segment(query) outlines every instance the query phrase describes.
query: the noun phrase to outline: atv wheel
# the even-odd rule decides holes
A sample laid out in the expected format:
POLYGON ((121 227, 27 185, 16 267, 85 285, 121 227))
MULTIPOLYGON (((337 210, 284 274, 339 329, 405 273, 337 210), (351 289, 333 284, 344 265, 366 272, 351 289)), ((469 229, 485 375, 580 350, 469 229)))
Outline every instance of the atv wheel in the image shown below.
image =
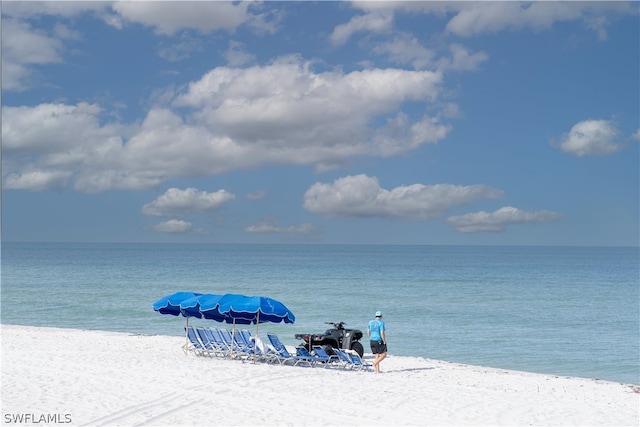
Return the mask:
POLYGON ((351 347, 352 350, 356 351, 359 355, 361 357, 363 357, 364 351, 363 345, 359 342, 354 342, 351 347))

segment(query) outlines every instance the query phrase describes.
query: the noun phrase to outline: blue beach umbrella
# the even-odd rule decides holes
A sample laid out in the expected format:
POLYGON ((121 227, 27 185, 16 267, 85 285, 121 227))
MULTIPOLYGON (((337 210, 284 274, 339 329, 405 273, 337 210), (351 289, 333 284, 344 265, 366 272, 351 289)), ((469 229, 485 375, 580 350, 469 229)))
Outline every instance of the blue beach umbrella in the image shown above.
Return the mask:
POLYGON ((289 323, 294 323, 296 318, 291 311, 283 304, 275 299, 261 296, 249 296, 237 294, 226 294, 215 298, 211 298, 206 300, 202 299, 200 303, 200 312, 205 319, 211 319, 221 322, 232 323, 233 327, 232 336, 235 332, 236 324, 248 325, 251 324, 256 324, 256 336, 258 336, 258 324, 267 322, 278 323, 282 322, 289 323))
MULTIPOLYGON (((191 292, 176 292, 176 293, 168 295, 160 299, 153 304, 153 309, 161 314, 167 314, 176 316, 181 315, 186 317, 185 337, 186 339, 185 345, 183 348, 187 355, 188 341, 188 321, 189 317, 193 317, 182 312, 180 304, 184 301, 199 297, 204 294, 191 292)), ((199 311, 196 317, 199 317, 199 311)))
POLYGON ((193 317, 202 318, 203 316, 200 310, 202 303, 214 299, 219 299, 221 295, 211 294, 201 294, 196 296, 186 299, 179 304, 179 309, 181 313, 184 317, 193 317))
MULTIPOLYGON (((222 322, 226 320, 226 317, 218 311, 219 302, 224 295, 210 294, 205 294, 196 298, 197 307, 193 307, 189 308, 187 312, 190 313, 197 309, 198 311, 198 317, 217 321, 222 322)), ((189 303, 186 300, 184 304, 189 303)))
POLYGON ((256 324, 268 322, 275 323, 295 323, 295 315, 281 302, 272 298, 261 296, 250 296, 227 294, 220 299, 218 311, 226 315, 240 324, 256 324))
POLYGON ((201 295, 203 295, 199 293, 189 292, 176 292, 176 293, 168 295, 160 299, 153 304, 153 309, 161 314, 168 314, 176 316, 182 314, 180 310, 180 303, 185 300, 191 298, 201 295))
POLYGON ((276 323, 284 322, 291 323, 295 323, 295 316, 284 304, 277 300, 262 296, 249 296, 233 294, 226 294, 219 299, 217 311, 223 315, 227 323, 233 322, 235 330, 235 324, 256 324, 256 338, 259 334, 259 324, 267 322, 276 323))
POLYGON ((200 311, 203 318, 214 320, 220 322, 233 323, 234 319, 230 316, 228 312, 220 309, 223 304, 227 308, 233 301, 240 300, 247 297, 243 295, 237 294, 223 294, 225 295, 220 295, 215 298, 208 298, 200 304, 200 311))
MULTIPOLYGON (((203 318, 214 320, 218 322, 233 323, 232 332, 232 338, 235 334, 236 319, 231 316, 228 312, 222 312, 220 309, 221 303, 228 307, 231 301, 241 300, 246 297, 244 295, 236 294, 226 294, 222 295, 217 295, 210 297, 202 298, 200 305, 200 312, 203 318)), ((230 348, 230 355, 233 350, 233 345, 230 348)))

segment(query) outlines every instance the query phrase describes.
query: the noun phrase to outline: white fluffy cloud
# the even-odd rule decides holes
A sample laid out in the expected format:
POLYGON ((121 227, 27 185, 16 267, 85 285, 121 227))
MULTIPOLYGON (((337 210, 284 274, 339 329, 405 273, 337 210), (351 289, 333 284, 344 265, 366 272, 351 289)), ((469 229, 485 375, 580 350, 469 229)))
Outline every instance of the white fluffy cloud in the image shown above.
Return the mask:
POLYGON ((33 66, 64 62, 64 55, 69 48, 65 43, 69 40, 76 40, 82 37, 80 33, 57 23, 49 32, 43 29, 33 29, 27 20, 33 18, 38 19, 43 16, 51 16, 72 18, 82 14, 91 13, 103 18, 106 23, 112 21, 109 10, 111 2, 91 1, 8 1, 2 3, 2 91, 22 91, 32 87, 38 79, 33 66))
POLYGON ((633 13, 633 7, 632 2, 463 2, 456 15, 450 21, 447 26, 447 31, 462 36, 472 36, 483 33, 501 31, 507 29, 513 29, 530 28, 536 30, 546 29, 559 22, 579 20, 584 22, 585 26, 595 31, 599 39, 605 39, 607 20, 596 19, 604 11, 612 11, 622 13, 633 13))
POLYGON ((186 5, 182 2, 161 1, 157 2, 138 1, 130 2, 123 2, 119 1, 112 4, 113 10, 124 20, 153 27, 158 34, 171 35, 182 29, 194 29, 203 33, 209 33, 216 30, 225 30, 230 31, 249 20, 252 16, 247 12, 251 2, 191 2, 186 5))
POLYGON ((537 29, 549 28, 556 21, 570 20, 580 18, 583 7, 577 7, 569 2, 565 3, 551 2, 528 3, 514 2, 493 2, 479 3, 471 3, 460 9, 456 15, 448 22, 447 31, 462 36, 470 36, 487 32, 495 32, 508 28, 516 28, 529 27, 537 29))
POLYGON ((5 188, 40 189, 68 186, 82 192, 97 192, 115 189, 147 189, 173 177, 190 176, 208 176, 230 171, 275 164, 294 165, 314 165, 325 168, 342 163, 354 156, 392 156, 408 152, 424 144, 436 143, 448 134, 451 126, 441 123, 439 116, 424 116, 413 120, 399 111, 403 102, 429 103, 438 98, 442 76, 435 72, 394 69, 376 69, 346 73, 338 71, 315 73, 310 64, 297 58, 287 58, 268 65, 243 69, 222 67, 211 70, 177 96, 172 107, 187 109, 191 113, 186 119, 169 108, 152 108, 141 123, 134 126, 104 123, 105 113, 95 104, 43 104, 32 107, 6 107, 2 108, 3 170, 5 188))
POLYGON ((482 185, 459 186, 447 184, 428 185, 416 184, 398 187, 388 190, 381 187, 377 178, 362 174, 355 176, 348 176, 340 178, 329 184, 323 183, 316 183, 307 190, 304 196, 304 208, 311 212, 324 215, 344 217, 376 217, 399 218, 411 220, 431 220, 442 216, 455 206, 465 205, 484 198, 495 199, 505 195, 502 191, 482 185))
POLYGON ((29 24, 11 19, 2 19, 2 90, 20 91, 30 87, 33 71, 30 66, 63 62, 62 55, 65 46, 60 39, 40 31, 34 31, 29 24))
POLYGON ((195 1, 190 3, 166 1, 136 1, 132 2, 122 1, 72 1, 14 2, 3 2, 3 15, 24 19, 48 15, 71 18, 86 13, 92 13, 116 28, 121 28, 130 23, 140 24, 154 28, 156 34, 171 35, 181 30, 190 29, 204 33, 208 33, 218 30, 232 31, 237 27, 247 22, 251 22, 265 18, 257 13, 251 13, 250 9, 260 10, 260 3, 244 2, 213 2, 195 1))
POLYGON ((197 213, 217 211, 226 203, 234 199, 236 196, 224 190, 211 193, 191 188, 183 190, 176 188, 170 188, 162 195, 157 198, 152 202, 143 206, 142 213, 151 216, 170 216, 191 213, 197 213))
POLYGON ((190 222, 182 220, 173 219, 152 226, 146 227, 145 230, 149 232, 165 233, 174 234, 189 234, 187 235, 199 234, 203 235, 208 233, 203 230, 194 228, 190 222))
MULTIPOLYGON (((34 64, 43 63, 32 61, 60 62, 63 49, 62 42, 71 31, 55 31, 50 34, 31 30, 25 20, 47 16, 73 18, 83 14, 90 14, 119 30, 130 24, 140 24, 152 28, 157 35, 172 36, 183 30, 192 30, 202 34, 209 34, 216 31, 232 32, 244 24, 258 34, 277 32, 280 12, 265 12, 261 2, 190 2, 186 8, 184 2, 156 1, 84 1, 60 1, 26 2, 10 1, 3 3, 3 52, 2 57, 3 90, 23 90, 29 86, 34 64)), ((606 27, 612 23, 602 16, 604 12, 624 14, 637 13, 632 2, 394 2, 363 2, 352 2, 354 8, 362 9, 365 13, 335 27, 328 39, 335 45, 343 44, 356 33, 379 34, 393 31, 394 13, 442 14, 453 15, 444 31, 465 37, 508 29, 532 28, 537 30, 548 28, 557 22, 581 20, 603 40, 607 38, 606 27)), ((423 68, 432 53, 415 44, 407 44, 407 39, 399 45, 397 40, 378 47, 388 51, 392 60, 410 61, 417 68, 423 68)), ((172 61, 187 57, 198 46, 184 41, 159 49, 160 55, 172 61)), ((235 54, 229 59, 236 64, 250 57, 235 54)))
POLYGON ((138 188, 139 184, 131 174, 124 171, 125 163, 122 150, 121 128, 116 125, 101 125, 99 118, 102 110, 95 104, 80 103, 76 105, 56 104, 43 104, 33 107, 2 107, 2 127, 3 159, 2 170, 4 187, 11 189, 41 190, 49 188, 64 188, 70 186, 76 190, 90 192, 94 189, 115 188, 138 188))
POLYGON ((390 31, 393 26, 393 14, 385 10, 381 10, 354 17, 347 23, 339 25, 336 27, 328 39, 335 45, 340 45, 346 42, 354 33, 361 32, 372 32, 377 33, 390 31))
POLYGON ((378 16, 392 13, 406 13, 448 15, 452 16, 446 26, 445 31, 456 36, 469 37, 486 33, 496 33, 500 31, 528 28, 536 30, 547 29, 559 22, 582 20, 586 27, 596 32, 598 39, 606 39, 606 29, 610 22, 602 17, 603 12, 626 14, 638 13, 632 2, 598 2, 594 1, 578 2, 518 2, 514 1, 500 2, 444 1, 424 2, 362 1, 352 3, 353 7, 363 10, 367 13, 358 19, 353 18, 349 23, 337 26, 331 38, 343 42, 358 31, 368 30, 373 32, 388 31, 387 27, 360 24, 374 19, 368 15, 378 16))
POLYGON ((559 147, 565 152, 573 154, 580 157, 595 155, 604 155, 613 153, 622 149, 622 145, 617 142, 618 131, 611 121, 601 120, 584 120, 574 125, 568 133, 560 138, 559 147))
MULTIPOLYGON (((157 35, 172 36, 183 30, 193 30, 202 34, 209 34, 216 31, 234 32, 240 25, 246 25, 258 34, 271 33, 276 31, 278 17, 262 13, 260 2, 212 2, 200 1, 190 2, 186 7, 184 2, 158 1, 39 1, 27 2, 11 1, 2 3, 2 90, 24 91, 34 85, 34 65, 59 63, 65 60, 63 55, 68 48, 64 41, 83 37, 80 33, 58 24, 48 33, 41 29, 33 30, 27 20, 48 16, 72 19, 81 15, 89 14, 120 30, 131 24, 141 24, 152 28, 157 35)), ((160 56, 170 61, 176 61, 188 57, 192 51, 200 49, 198 41, 187 37, 181 41, 171 43, 158 49, 160 56)))
MULTIPOLYGON (((404 134, 393 131, 399 138, 381 141, 369 138, 372 123, 382 117, 392 118, 403 102, 412 101, 430 102, 438 98, 442 75, 427 71, 409 71, 398 69, 375 69, 345 73, 339 71, 314 73, 310 64, 295 57, 282 58, 267 66, 256 66, 244 69, 220 67, 209 72, 199 80, 190 84, 187 91, 176 99, 174 106, 194 108, 194 121, 227 136, 243 151, 249 147, 260 154, 261 161, 301 164, 324 162, 340 162, 353 155, 387 156, 405 152, 421 144, 435 142, 447 133, 448 127, 438 122, 438 118, 425 116, 413 123, 406 121, 403 125, 404 134), (434 131, 428 134, 412 131, 411 126, 430 122, 434 131)), ((385 128, 377 128, 377 132, 384 133, 385 128)), ((388 126, 397 126, 391 120, 388 126)))
POLYGON ((504 207, 490 213, 484 211, 457 216, 452 216, 447 218, 446 222, 460 232, 466 233, 485 232, 501 232, 505 230, 506 226, 513 224, 536 223, 552 222, 561 219, 561 215, 557 213, 548 211, 540 211, 526 212, 510 206, 504 207))

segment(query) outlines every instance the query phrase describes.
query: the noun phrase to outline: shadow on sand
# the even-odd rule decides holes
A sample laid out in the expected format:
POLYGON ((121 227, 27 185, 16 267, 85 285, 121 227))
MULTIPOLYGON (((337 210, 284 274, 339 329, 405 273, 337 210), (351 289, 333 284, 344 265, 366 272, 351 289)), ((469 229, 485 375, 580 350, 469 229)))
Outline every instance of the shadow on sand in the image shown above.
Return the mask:
MULTIPOLYGON (((425 367, 423 368, 415 368, 399 369, 383 370, 382 373, 405 372, 424 371, 429 370, 433 370, 437 368, 433 367, 425 367)), ((382 364, 381 367, 383 366, 382 364)))

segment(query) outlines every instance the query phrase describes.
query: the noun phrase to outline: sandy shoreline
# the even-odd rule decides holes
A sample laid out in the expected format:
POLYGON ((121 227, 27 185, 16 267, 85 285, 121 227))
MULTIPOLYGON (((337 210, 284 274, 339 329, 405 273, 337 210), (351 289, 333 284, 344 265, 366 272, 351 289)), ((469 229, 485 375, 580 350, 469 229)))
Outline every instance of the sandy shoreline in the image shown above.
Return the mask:
POLYGON ((389 356, 382 364, 383 374, 339 370, 246 363, 223 359, 185 356, 180 347, 185 342, 179 337, 135 335, 111 332, 2 325, 2 423, 26 425, 264 425, 456 425, 587 425, 636 426, 640 424, 640 395, 637 386, 597 380, 552 376, 456 364, 431 359, 389 356))

